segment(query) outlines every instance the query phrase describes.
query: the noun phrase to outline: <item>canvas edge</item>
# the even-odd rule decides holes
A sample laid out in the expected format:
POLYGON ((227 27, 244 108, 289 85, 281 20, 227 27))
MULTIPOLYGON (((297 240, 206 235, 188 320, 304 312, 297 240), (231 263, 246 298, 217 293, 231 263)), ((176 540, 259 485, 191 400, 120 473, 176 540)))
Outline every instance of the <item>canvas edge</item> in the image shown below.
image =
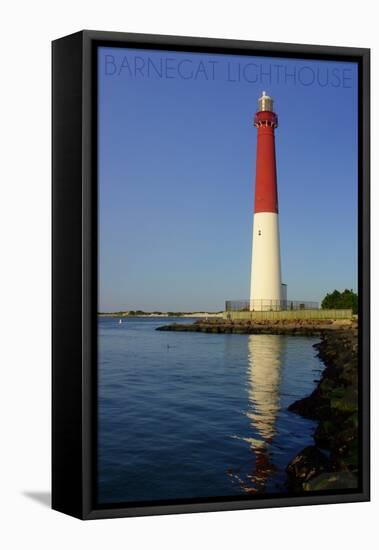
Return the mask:
MULTIPOLYGON (((370 235, 369 212, 369 194, 370 88, 370 49, 258 42, 223 39, 216 39, 92 31, 81 31, 52 43, 63 42, 72 37, 80 37, 82 68, 82 115, 81 173, 80 184, 82 191, 82 231, 79 237, 82 244, 82 267, 80 274, 82 285, 82 360, 79 380, 76 372, 74 383, 82 387, 80 417, 77 422, 81 427, 81 442, 80 457, 76 454, 81 470, 81 483, 79 501, 74 490, 72 497, 75 506, 57 506, 53 488, 53 508, 82 519, 92 519, 235 510, 368 501, 370 497, 370 429, 369 425, 370 411, 369 396, 370 388, 369 371, 370 357, 369 353, 370 295, 369 250, 370 235), (190 504, 155 505, 140 507, 93 508, 93 443, 92 392, 94 381, 92 364, 97 359, 93 355, 93 328, 94 314, 92 306, 95 280, 94 275, 96 244, 94 240, 94 203, 92 189, 95 143, 93 120, 94 107, 92 86, 93 54, 94 44, 105 41, 128 44, 137 43, 146 46, 187 47, 225 49, 233 53, 237 50, 295 55, 328 56, 335 58, 354 57, 360 60, 362 68, 362 168, 362 232, 359 245, 362 255, 362 328, 362 393, 367 397, 363 404, 362 417, 364 422, 362 435, 363 467, 363 492, 344 495, 311 495, 260 500, 222 501, 190 504)), ((52 466, 57 478, 57 468, 52 466)))

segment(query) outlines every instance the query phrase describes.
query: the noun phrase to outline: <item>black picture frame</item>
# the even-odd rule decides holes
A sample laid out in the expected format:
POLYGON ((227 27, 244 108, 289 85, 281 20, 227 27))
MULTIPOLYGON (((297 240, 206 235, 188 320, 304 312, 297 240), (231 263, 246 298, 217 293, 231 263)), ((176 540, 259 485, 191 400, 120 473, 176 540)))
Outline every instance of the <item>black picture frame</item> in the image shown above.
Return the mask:
POLYGON ((291 506, 366 501, 370 499, 370 189, 370 49, 354 48, 138 34, 84 30, 52 42, 52 70, 53 120, 52 125, 53 235, 52 348, 52 508, 81 519, 87 519, 291 506), (97 356, 97 157, 96 49, 100 44, 135 48, 206 52, 293 58, 353 61, 358 63, 359 85, 359 155, 358 253, 360 393, 361 482, 359 491, 334 494, 317 493, 308 495, 253 498, 209 499, 205 502, 165 502, 147 505, 97 507, 95 486, 96 466, 95 446, 97 433, 96 418, 97 356))

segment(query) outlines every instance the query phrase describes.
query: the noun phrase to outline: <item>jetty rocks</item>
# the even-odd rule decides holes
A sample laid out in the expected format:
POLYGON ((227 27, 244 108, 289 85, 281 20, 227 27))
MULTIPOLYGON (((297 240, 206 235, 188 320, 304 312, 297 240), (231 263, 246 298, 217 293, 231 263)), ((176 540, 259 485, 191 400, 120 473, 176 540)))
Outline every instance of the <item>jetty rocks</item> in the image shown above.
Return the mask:
POLYGON ((304 449, 295 456, 287 467, 288 483, 289 490, 295 492, 325 490, 354 489, 358 487, 359 466, 358 369, 358 329, 355 322, 348 330, 327 333, 322 336, 321 342, 315 345, 319 358, 325 363, 325 368, 315 389, 310 395, 291 404, 289 410, 302 416, 319 421, 314 434, 314 445, 304 449))
POLYGON ((354 325, 354 321, 348 319, 330 320, 305 320, 301 319, 297 320, 263 320, 259 321, 241 320, 230 321, 225 319, 214 318, 197 320, 195 323, 174 323, 167 325, 160 326, 155 330, 162 331, 195 332, 230 334, 272 334, 289 335, 320 336, 326 332, 339 331, 350 328, 354 325))

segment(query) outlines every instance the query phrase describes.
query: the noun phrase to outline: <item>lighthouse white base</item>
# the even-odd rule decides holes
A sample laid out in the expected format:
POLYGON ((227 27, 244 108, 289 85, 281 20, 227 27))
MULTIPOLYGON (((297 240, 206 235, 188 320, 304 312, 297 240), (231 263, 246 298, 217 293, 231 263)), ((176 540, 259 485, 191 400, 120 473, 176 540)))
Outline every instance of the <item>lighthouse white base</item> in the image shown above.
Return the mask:
POLYGON ((281 277, 280 246, 278 213, 270 212, 262 212, 254 214, 252 253, 251 282, 250 297, 250 309, 258 311, 276 309, 281 309, 281 304, 283 296, 281 277))

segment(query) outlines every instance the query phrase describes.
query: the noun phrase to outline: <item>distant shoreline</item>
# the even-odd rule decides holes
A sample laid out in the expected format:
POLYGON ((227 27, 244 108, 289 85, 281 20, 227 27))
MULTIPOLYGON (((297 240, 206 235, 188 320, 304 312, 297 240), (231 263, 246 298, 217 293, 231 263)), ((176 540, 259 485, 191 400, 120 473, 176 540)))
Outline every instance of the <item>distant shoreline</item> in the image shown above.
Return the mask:
POLYGON ((151 313, 147 312, 138 312, 109 312, 103 313, 103 312, 96 314, 100 317, 134 318, 145 317, 158 318, 168 318, 172 317, 193 318, 222 318, 224 312, 155 312, 151 313))

